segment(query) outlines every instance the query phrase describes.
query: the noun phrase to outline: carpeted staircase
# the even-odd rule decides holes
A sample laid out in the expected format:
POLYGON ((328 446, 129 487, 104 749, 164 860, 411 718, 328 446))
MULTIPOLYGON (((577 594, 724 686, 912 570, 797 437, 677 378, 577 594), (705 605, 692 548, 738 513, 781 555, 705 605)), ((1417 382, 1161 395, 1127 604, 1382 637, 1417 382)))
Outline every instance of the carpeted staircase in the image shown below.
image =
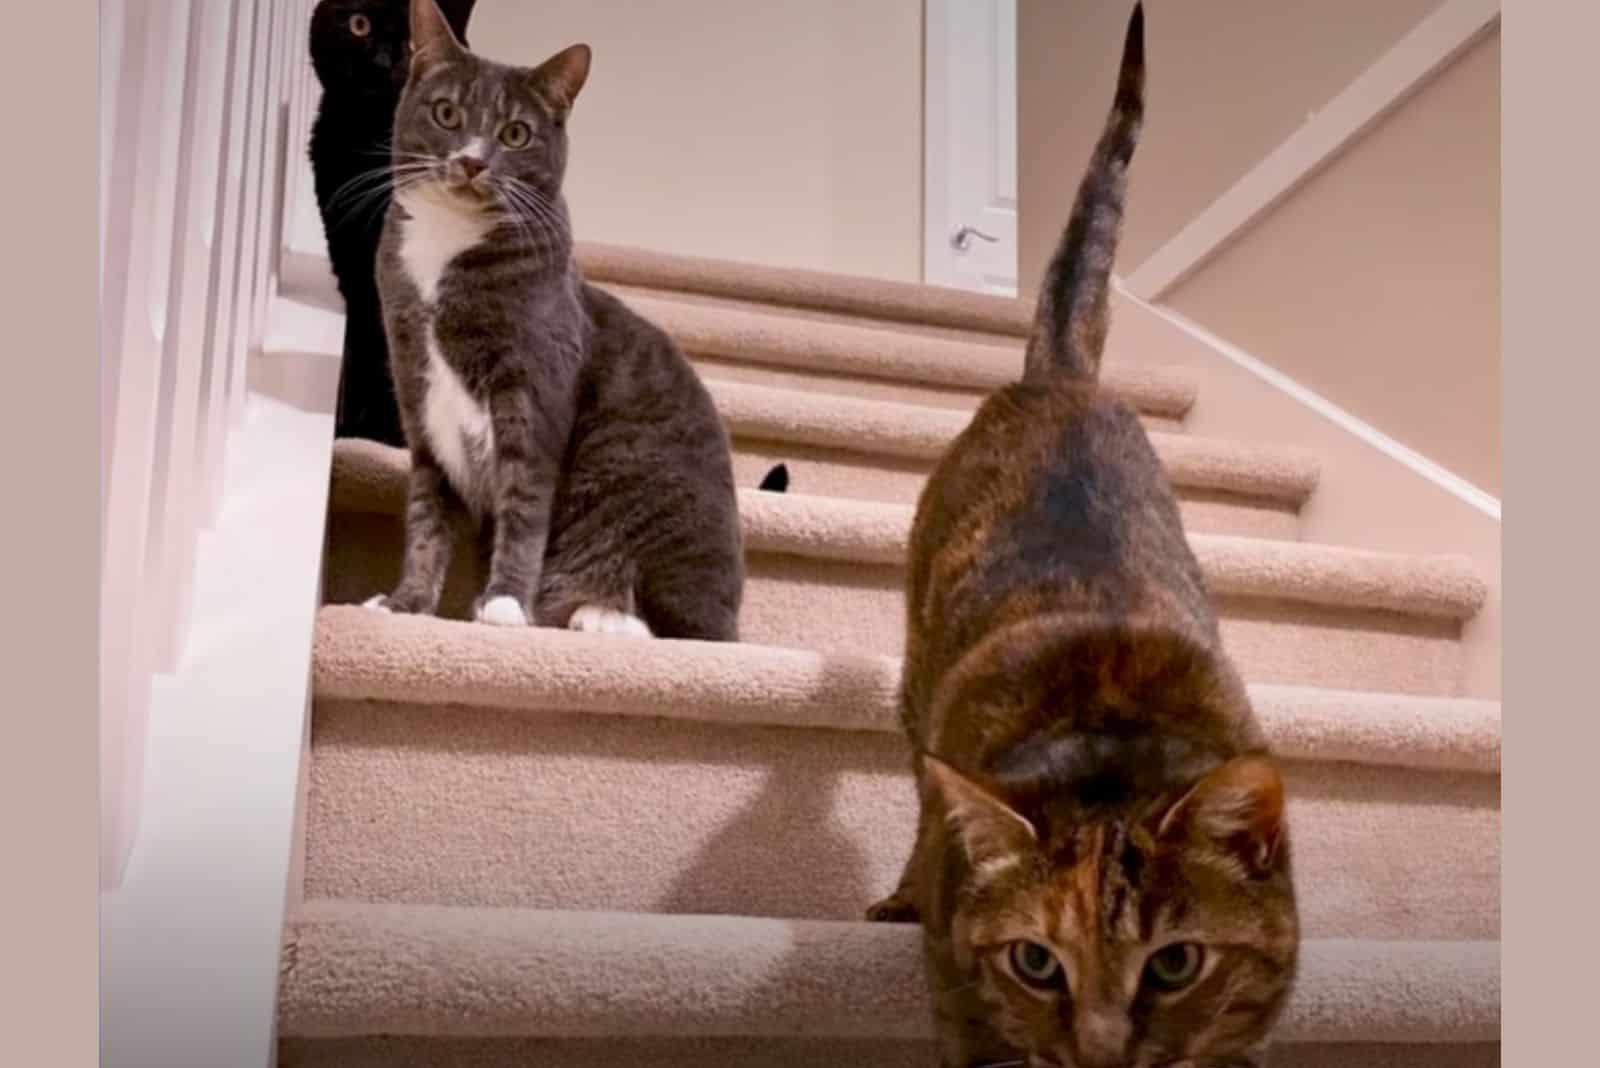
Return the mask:
MULTIPOLYGON (((391 586, 398 565, 406 455, 364 442, 335 445, 324 596, 314 647, 314 711, 304 829, 303 898, 288 922, 280 992, 280 1063, 286 1066, 850 1065, 871 1068, 933 1064, 916 929, 860 922, 865 906, 892 887, 911 840, 916 804, 893 712, 907 531, 920 482, 984 393, 1018 373, 1029 306, 996 297, 586 245, 584 268, 673 333, 700 367, 734 436, 749 567, 742 645, 644 642, 546 630, 510 631, 459 621, 476 587, 471 552, 458 553, 442 619, 376 615, 353 604, 391 586), (789 464, 790 494, 753 488, 774 461, 789 464)), ((1299 541, 1299 512, 1318 490, 1318 458, 1300 449, 1190 437, 1183 425, 1205 392, 1191 371, 1134 370, 1117 359, 1115 333, 1105 380, 1142 412, 1179 494, 1197 552, 1272 741, 1287 761, 1307 951, 1277 1063, 1304 1067, 1499 1064, 1500 704, 1464 698, 1462 628, 1486 602, 1487 586, 1463 558, 1382 553, 1299 541)))

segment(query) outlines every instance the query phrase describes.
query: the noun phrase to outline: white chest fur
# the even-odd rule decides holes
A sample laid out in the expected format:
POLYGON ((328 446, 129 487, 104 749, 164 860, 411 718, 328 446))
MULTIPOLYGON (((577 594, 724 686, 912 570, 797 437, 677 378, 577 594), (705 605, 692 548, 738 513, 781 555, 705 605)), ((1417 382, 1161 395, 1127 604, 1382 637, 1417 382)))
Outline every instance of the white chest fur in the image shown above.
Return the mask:
POLYGON ((403 222, 399 254, 402 264, 426 303, 431 304, 436 300, 439 283, 449 263, 462 253, 482 241, 493 227, 492 220, 480 213, 462 211, 459 206, 445 199, 447 194, 424 190, 408 190, 395 197, 410 217, 403 222))
POLYGON ((475 513, 482 514, 486 506, 494 444, 491 417, 483 402, 472 394, 442 354, 433 325, 433 308, 441 279, 450 261, 482 240, 493 225, 489 220, 462 211, 430 194, 413 192, 398 198, 410 217, 403 224, 399 254, 405 270, 427 305, 424 330, 427 368, 422 420, 431 448, 453 486, 475 513))
POLYGON ((487 490, 492 480, 488 476, 493 463, 494 439, 491 417, 485 405, 471 395, 459 377, 442 356, 431 325, 427 330, 427 359, 426 392, 423 405, 423 421, 429 444, 451 483, 473 511, 481 517, 487 504, 487 490))

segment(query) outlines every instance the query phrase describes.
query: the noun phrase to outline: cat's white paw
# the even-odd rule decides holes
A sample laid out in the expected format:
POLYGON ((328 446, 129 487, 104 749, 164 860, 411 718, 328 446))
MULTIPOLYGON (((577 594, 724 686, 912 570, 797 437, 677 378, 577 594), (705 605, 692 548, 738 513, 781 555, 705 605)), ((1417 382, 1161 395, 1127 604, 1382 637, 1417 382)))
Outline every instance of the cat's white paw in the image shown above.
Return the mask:
POLYGON ((372 597, 363 602, 363 607, 370 610, 386 614, 392 614, 392 610, 387 603, 387 599, 385 595, 380 594, 372 597))
POLYGON ((589 633, 600 633, 639 638, 649 638, 654 637, 648 625, 641 619, 628 613, 605 607, 593 605, 585 605, 578 608, 571 617, 568 624, 569 629, 589 633))
POLYGON ((476 617, 479 622, 502 626, 528 626, 528 619, 522 607, 515 598, 503 595, 490 598, 477 608, 476 617))

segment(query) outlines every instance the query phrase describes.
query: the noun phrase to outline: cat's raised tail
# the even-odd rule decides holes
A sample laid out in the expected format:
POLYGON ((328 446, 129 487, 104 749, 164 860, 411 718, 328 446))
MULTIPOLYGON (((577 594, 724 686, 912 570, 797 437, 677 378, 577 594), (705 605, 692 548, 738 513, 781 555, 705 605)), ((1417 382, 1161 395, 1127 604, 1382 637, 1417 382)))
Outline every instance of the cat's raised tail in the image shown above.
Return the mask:
POLYGON ((1127 188, 1128 167, 1140 134, 1144 112, 1145 65, 1142 3, 1135 5, 1127 29, 1120 72, 1112 108, 1077 194, 1073 211, 1041 286, 1033 329, 1027 346, 1023 381, 1036 383, 1060 377, 1078 380, 1096 379, 1109 326, 1109 295, 1111 272, 1119 239, 1127 188))

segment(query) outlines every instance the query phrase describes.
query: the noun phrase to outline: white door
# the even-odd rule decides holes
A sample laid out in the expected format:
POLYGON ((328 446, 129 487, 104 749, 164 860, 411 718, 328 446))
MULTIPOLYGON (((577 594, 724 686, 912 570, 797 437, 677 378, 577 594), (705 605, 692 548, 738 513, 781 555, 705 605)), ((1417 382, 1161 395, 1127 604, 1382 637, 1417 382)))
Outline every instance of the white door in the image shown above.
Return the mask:
POLYGON ((925 116, 924 280, 930 283, 1009 295, 1016 293, 1018 267, 1017 224, 1016 0, 926 0, 925 116))

